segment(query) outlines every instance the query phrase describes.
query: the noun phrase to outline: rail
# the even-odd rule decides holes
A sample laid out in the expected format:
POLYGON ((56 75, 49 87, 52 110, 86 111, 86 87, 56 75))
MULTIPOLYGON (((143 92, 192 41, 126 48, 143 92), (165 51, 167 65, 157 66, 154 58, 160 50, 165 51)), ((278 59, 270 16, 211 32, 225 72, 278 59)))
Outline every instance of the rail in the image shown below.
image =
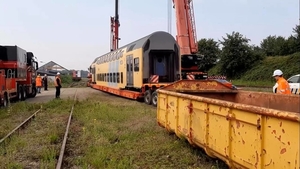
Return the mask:
POLYGON ((35 112, 29 117, 20 124, 10 132, 4 137, 0 140, 0 144, 5 143, 3 142, 18 130, 26 124, 32 119, 36 116, 36 114, 42 110, 42 106, 40 109, 35 112))
POLYGON ((76 102, 77 94, 77 90, 75 91, 74 102, 72 106, 68 120, 68 121, 64 137, 60 152, 59 158, 57 164, 56 169, 60 169, 62 166, 63 158, 65 150, 68 134, 71 121, 74 108, 76 102))

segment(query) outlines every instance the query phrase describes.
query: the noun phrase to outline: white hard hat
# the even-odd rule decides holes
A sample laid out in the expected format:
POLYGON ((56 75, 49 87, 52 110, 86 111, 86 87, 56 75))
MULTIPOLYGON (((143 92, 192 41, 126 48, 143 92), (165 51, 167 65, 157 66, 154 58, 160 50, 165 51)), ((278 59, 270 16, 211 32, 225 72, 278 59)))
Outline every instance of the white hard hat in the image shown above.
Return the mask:
POLYGON ((58 73, 57 71, 57 75, 60 75, 59 71, 58 73))
POLYGON ((278 69, 273 72, 273 77, 278 76, 280 76, 284 73, 280 70, 278 69))

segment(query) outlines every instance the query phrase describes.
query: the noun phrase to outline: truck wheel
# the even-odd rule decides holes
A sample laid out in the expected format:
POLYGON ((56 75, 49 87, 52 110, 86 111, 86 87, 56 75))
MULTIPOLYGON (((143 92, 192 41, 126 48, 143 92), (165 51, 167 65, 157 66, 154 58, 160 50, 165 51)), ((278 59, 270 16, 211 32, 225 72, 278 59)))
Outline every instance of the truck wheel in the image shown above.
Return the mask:
POLYGON ((151 101, 153 106, 156 107, 157 105, 157 92, 155 92, 157 91, 153 92, 151 98, 152 98, 151 101))
POLYGON ((24 86, 22 86, 22 100, 26 100, 27 96, 27 94, 26 87, 24 86))
POLYGON ((144 95, 144 102, 147 104, 151 105, 151 90, 147 90, 144 95))
POLYGON ((36 96, 37 92, 37 91, 36 87, 32 87, 32 94, 31 92, 30 97, 34 98, 36 96))
POLYGON ((5 94, 3 100, 3 106, 4 108, 8 107, 8 99, 7 94, 5 94))
POLYGON ((18 96, 17 97, 18 101, 21 101, 22 99, 22 92, 23 94, 22 87, 20 86, 17 88, 19 89, 18 92, 18 96))

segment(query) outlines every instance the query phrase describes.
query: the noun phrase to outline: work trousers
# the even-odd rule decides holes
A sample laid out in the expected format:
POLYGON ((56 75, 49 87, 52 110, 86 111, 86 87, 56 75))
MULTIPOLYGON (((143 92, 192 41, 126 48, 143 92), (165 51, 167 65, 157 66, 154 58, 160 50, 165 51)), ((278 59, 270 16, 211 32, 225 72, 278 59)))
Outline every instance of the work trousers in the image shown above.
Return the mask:
POLYGON ((41 93, 41 86, 37 86, 37 93, 41 93))
POLYGON ((44 83, 44 90, 47 90, 48 85, 46 84, 48 83, 44 83))
POLYGON ((60 96, 60 87, 57 86, 56 89, 56 98, 59 98, 60 96))

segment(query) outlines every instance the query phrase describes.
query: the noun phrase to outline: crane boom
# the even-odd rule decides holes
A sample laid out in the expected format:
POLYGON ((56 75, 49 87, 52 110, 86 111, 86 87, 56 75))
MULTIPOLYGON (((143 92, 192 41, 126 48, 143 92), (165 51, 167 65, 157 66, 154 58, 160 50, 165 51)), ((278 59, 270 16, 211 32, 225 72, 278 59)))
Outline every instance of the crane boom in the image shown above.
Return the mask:
POLYGON ((181 55, 192 54, 194 54, 198 52, 197 38, 196 33, 195 21, 194 17, 193 6, 192 0, 173 0, 175 10, 176 14, 176 20, 177 34, 176 38, 181 49, 181 55))
POLYGON ((176 24, 177 32, 176 39, 180 48, 181 60, 181 66, 182 78, 184 79, 188 79, 192 80, 197 79, 206 79, 207 77, 207 73, 203 73, 203 72, 199 70, 198 65, 202 60, 201 56, 197 55, 198 50, 198 46, 197 39, 195 22, 193 6, 193 4, 192 0, 172 0, 174 5, 176 17, 176 24))
POLYGON ((118 9, 119 3, 118 5, 118 0, 115 0, 115 15, 114 17, 110 17, 111 27, 111 51, 113 51, 117 49, 118 49, 120 37, 119 39, 119 25, 120 27, 119 18, 118 9))

